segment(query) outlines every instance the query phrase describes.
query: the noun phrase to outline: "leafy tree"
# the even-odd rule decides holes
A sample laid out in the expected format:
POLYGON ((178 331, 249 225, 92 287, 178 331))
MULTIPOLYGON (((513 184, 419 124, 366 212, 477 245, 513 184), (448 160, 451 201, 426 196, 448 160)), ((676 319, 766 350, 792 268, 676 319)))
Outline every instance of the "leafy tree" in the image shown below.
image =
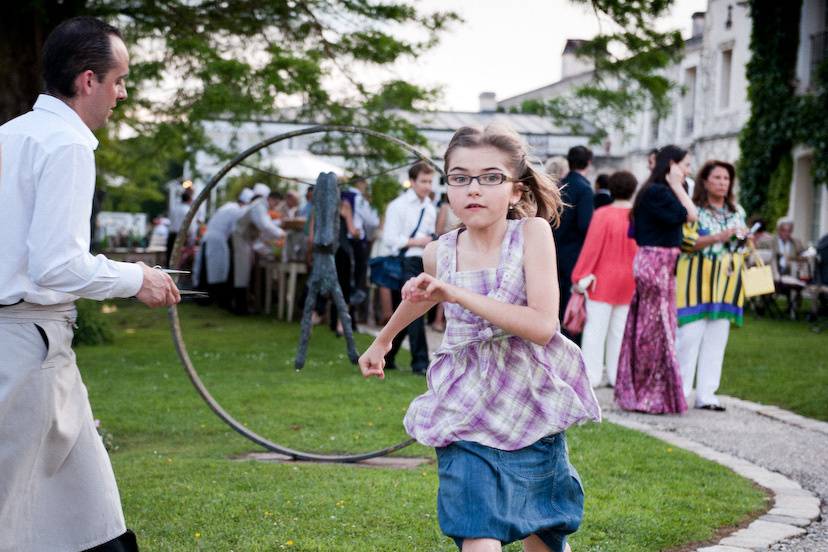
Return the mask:
POLYGON ((590 5, 599 21, 610 20, 610 28, 578 47, 577 56, 592 62, 595 68, 592 78, 586 83, 575 87, 570 94, 544 101, 530 100, 523 104, 521 111, 549 116, 559 124, 567 125, 575 134, 589 135, 594 143, 601 142, 611 129, 623 131, 636 115, 646 109, 654 109, 658 116, 665 116, 671 108, 669 93, 676 85, 660 72, 679 59, 684 43, 678 31, 660 32, 656 30, 655 21, 665 15, 672 4, 672 0, 570 0, 576 4, 590 5))
MULTIPOLYGON (((121 187, 109 188, 105 205, 134 210, 155 204, 159 211, 163 204, 162 184, 181 174, 181 165, 193 161, 196 151, 206 149, 222 155, 203 136, 202 121, 221 119, 235 122, 270 116, 285 106, 294 106, 296 117, 333 123, 365 125, 424 145, 414 126, 386 112, 391 108, 414 110, 433 100, 436 92, 393 79, 373 88, 356 77, 364 67, 382 67, 404 57, 415 57, 436 44, 439 34, 459 18, 451 12, 424 13, 402 1, 358 0, 25 0, 5 6, 0 23, 0 62, 8 83, 0 89, 0 122, 27 111, 41 88, 39 60, 46 35, 62 20, 79 14, 102 17, 122 29, 131 53, 130 98, 116 112, 114 124, 98 132, 102 142, 98 154, 99 183, 124 181, 121 187)), ((397 162, 404 155, 392 145, 365 140, 366 163, 397 162)), ((353 147, 353 138, 338 137, 341 147, 353 147)))

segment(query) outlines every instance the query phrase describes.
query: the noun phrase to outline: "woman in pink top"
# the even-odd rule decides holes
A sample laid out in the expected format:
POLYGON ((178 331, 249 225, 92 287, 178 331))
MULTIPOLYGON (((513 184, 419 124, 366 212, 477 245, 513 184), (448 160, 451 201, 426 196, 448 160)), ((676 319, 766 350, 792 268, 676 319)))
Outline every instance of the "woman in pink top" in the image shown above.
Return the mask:
POLYGON ((628 236, 630 206, 630 199, 637 186, 636 178, 630 172, 618 171, 610 177, 608 186, 615 201, 606 208, 595 211, 583 247, 572 275, 574 291, 579 292, 587 291, 586 318, 582 341, 582 350, 591 385, 596 388, 601 382, 604 364, 606 366, 609 385, 615 386, 618 361, 629 306, 635 287, 633 275, 633 261, 637 251, 636 241, 628 236))

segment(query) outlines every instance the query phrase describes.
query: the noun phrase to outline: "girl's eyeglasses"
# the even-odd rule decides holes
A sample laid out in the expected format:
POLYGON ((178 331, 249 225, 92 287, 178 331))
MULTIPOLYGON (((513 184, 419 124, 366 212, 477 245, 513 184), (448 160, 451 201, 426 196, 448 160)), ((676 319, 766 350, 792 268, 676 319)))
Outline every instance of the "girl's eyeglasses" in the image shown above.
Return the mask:
POLYGON ((486 173, 481 175, 473 176, 457 174, 452 174, 447 176, 447 185, 455 187, 462 187, 469 186, 473 180, 477 180, 480 186, 496 186, 501 184, 508 180, 513 180, 501 173, 486 173))

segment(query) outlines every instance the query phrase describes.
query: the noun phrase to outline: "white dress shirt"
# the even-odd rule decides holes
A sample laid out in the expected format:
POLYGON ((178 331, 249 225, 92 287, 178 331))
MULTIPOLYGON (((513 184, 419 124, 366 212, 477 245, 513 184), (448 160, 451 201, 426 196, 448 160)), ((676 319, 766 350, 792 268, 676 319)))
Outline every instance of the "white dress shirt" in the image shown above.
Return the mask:
POLYGON ((45 305, 71 302, 80 297, 99 299, 135 296, 143 282, 142 268, 135 264, 111 261, 102 255, 89 254, 91 209, 95 183, 94 150, 99 142, 73 109, 55 97, 41 94, 31 111, 0 126, 0 263, 0 306, 23 301, 45 305))
MULTIPOLYGON (((436 208, 427 196, 423 201, 419 199, 413 190, 409 189, 403 194, 392 201, 387 207, 382 237, 384 250, 390 255, 396 255, 407 243, 417 225, 420 213, 424 209, 422 221, 414 237, 432 236, 435 232, 436 214, 436 208)), ((424 247, 409 247, 404 255, 422 257, 424 247)))
POLYGON ((379 217, 376 211, 370 204, 358 188, 350 187, 348 191, 354 195, 354 202, 353 223, 358 232, 360 239, 372 238, 371 234, 379 225, 379 217))

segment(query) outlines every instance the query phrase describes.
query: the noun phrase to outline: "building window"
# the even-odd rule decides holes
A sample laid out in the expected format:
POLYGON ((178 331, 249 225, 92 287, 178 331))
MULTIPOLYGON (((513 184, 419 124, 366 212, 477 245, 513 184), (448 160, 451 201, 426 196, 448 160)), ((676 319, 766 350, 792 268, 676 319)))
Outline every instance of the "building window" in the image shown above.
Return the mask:
POLYGON ((815 88, 816 74, 820 65, 828 56, 828 32, 823 31, 823 32, 811 35, 811 54, 810 75, 809 74, 811 90, 815 88))
POLYGON ((694 128, 696 80, 697 68, 692 66, 685 71, 684 88, 684 94, 682 104, 683 125, 682 132, 682 136, 692 136, 694 128))
POLYGON ((720 69, 720 77, 719 81, 720 85, 719 107, 723 109, 730 107, 731 86, 732 60, 733 49, 722 50, 720 69))

